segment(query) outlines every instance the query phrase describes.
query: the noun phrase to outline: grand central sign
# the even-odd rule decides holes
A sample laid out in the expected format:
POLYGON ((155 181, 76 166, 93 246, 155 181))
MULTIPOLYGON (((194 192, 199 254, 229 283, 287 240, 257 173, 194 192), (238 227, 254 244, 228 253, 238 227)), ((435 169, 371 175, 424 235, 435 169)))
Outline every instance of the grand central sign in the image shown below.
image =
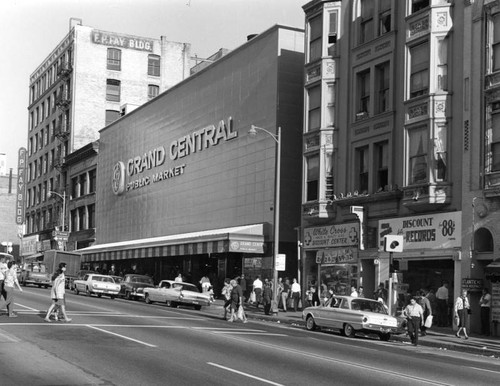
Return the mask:
MULTIPOLYGON (((112 190, 115 195, 120 195, 126 192, 144 187, 160 181, 171 179, 184 174, 186 166, 186 163, 166 168, 147 175, 142 174, 156 168, 164 166, 167 160, 167 150, 162 144, 153 149, 149 150, 144 154, 135 156, 129 159, 125 162, 119 161, 113 166, 112 181, 112 190)), ((233 130, 233 122, 230 116, 225 123, 223 119, 217 125, 210 125, 172 141, 168 147, 168 157, 170 161, 176 161, 220 144, 233 139, 237 137, 238 133, 233 130)))

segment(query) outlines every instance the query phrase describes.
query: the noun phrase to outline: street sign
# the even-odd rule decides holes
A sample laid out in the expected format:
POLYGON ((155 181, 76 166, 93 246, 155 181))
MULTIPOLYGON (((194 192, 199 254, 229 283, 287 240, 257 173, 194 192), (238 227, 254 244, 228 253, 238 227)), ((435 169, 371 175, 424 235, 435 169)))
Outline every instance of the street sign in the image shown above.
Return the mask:
POLYGON ((275 265, 275 269, 278 271, 285 271, 286 263, 286 254, 277 254, 276 259, 275 265))

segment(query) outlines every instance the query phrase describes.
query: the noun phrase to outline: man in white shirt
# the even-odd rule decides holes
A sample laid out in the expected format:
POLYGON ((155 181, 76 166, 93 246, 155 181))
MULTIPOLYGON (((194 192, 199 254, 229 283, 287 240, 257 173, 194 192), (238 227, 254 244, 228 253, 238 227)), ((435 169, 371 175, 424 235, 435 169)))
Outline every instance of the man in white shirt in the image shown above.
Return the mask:
POLYGON ((444 281, 441 287, 439 287, 436 293, 437 307, 437 323, 439 327, 446 327, 449 325, 448 316, 448 301, 449 297, 448 288, 448 282, 444 281))
POLYGON ((260 279, 260 276, 257 276, 253 283, 253 291, 255 292, 256 302, 256 306, 258 309, 259 304, 262 303, 262 295, 263 283, 260 279))
POLYGON ((291 294, 293 301, 294 307, 294 311, 297 312, 300 298, 301 290, 300 284, 298 283, 296 278, 294 278, 293 281, 293 283, 291 287, 291 294))

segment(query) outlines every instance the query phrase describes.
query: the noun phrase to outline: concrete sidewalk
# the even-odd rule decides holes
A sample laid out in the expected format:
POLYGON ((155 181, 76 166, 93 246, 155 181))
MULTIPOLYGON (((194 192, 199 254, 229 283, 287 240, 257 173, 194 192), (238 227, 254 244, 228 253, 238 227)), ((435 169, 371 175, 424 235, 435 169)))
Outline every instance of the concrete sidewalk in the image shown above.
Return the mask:
MULTIPOLYGON (((469 334, 469 339, 457 338, 451 327, 446 328, 440 327, 433 327, 427 330, 427 335, 423 337, 419 337, 419 345, 463 352, 500 358, 500 337, 490 337, 474 334, 469 334)), ((280 310, 276 315, 265 315, 261 305, 258 309, 252 305, 245 305, 245 311, 248 319, 252 319, 289 325, 298 327, 305 328, 305 323, 302 319, 302 311, 295 312, 293 311, 284 312, 280 310)), ((224 313, 223 308, 224 301, 218 299, 209 307, 203 307, 201 311, 214 317, 223 318, 224 313)), ((392 335, 390 340, 410 343, 410 340, 405 333, 400 335, 392 335)))

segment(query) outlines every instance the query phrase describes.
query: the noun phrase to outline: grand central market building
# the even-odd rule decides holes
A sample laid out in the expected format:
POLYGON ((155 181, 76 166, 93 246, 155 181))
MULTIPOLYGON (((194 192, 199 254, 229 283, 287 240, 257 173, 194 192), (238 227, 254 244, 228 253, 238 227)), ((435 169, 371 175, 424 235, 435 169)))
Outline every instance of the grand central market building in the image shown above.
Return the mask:
POLYGON ((279 253, 287 255, 285 269, 279 276, 297 277, 297 228, 300 224, 302 149, 304 34, 302 30, 277 25, 254 37, 238 48, 100 131, 96 199, 96 240, 94 245, 80 250, 85 265, 106 272, 112 269, 120 273, 134 272, 152 275, 155 281, 174 278, 179 272, 192 283, 198 283, 201 277, 207 275, 217 292, 226 277, 234 277, 244 272, 251 279, 258 275, 272 279, 274 213, 277 142, 273 136, 281 126, 281 148, 279 253), (247 133, 253 125, 257 127, 257 135, 253 138, 247 133))

